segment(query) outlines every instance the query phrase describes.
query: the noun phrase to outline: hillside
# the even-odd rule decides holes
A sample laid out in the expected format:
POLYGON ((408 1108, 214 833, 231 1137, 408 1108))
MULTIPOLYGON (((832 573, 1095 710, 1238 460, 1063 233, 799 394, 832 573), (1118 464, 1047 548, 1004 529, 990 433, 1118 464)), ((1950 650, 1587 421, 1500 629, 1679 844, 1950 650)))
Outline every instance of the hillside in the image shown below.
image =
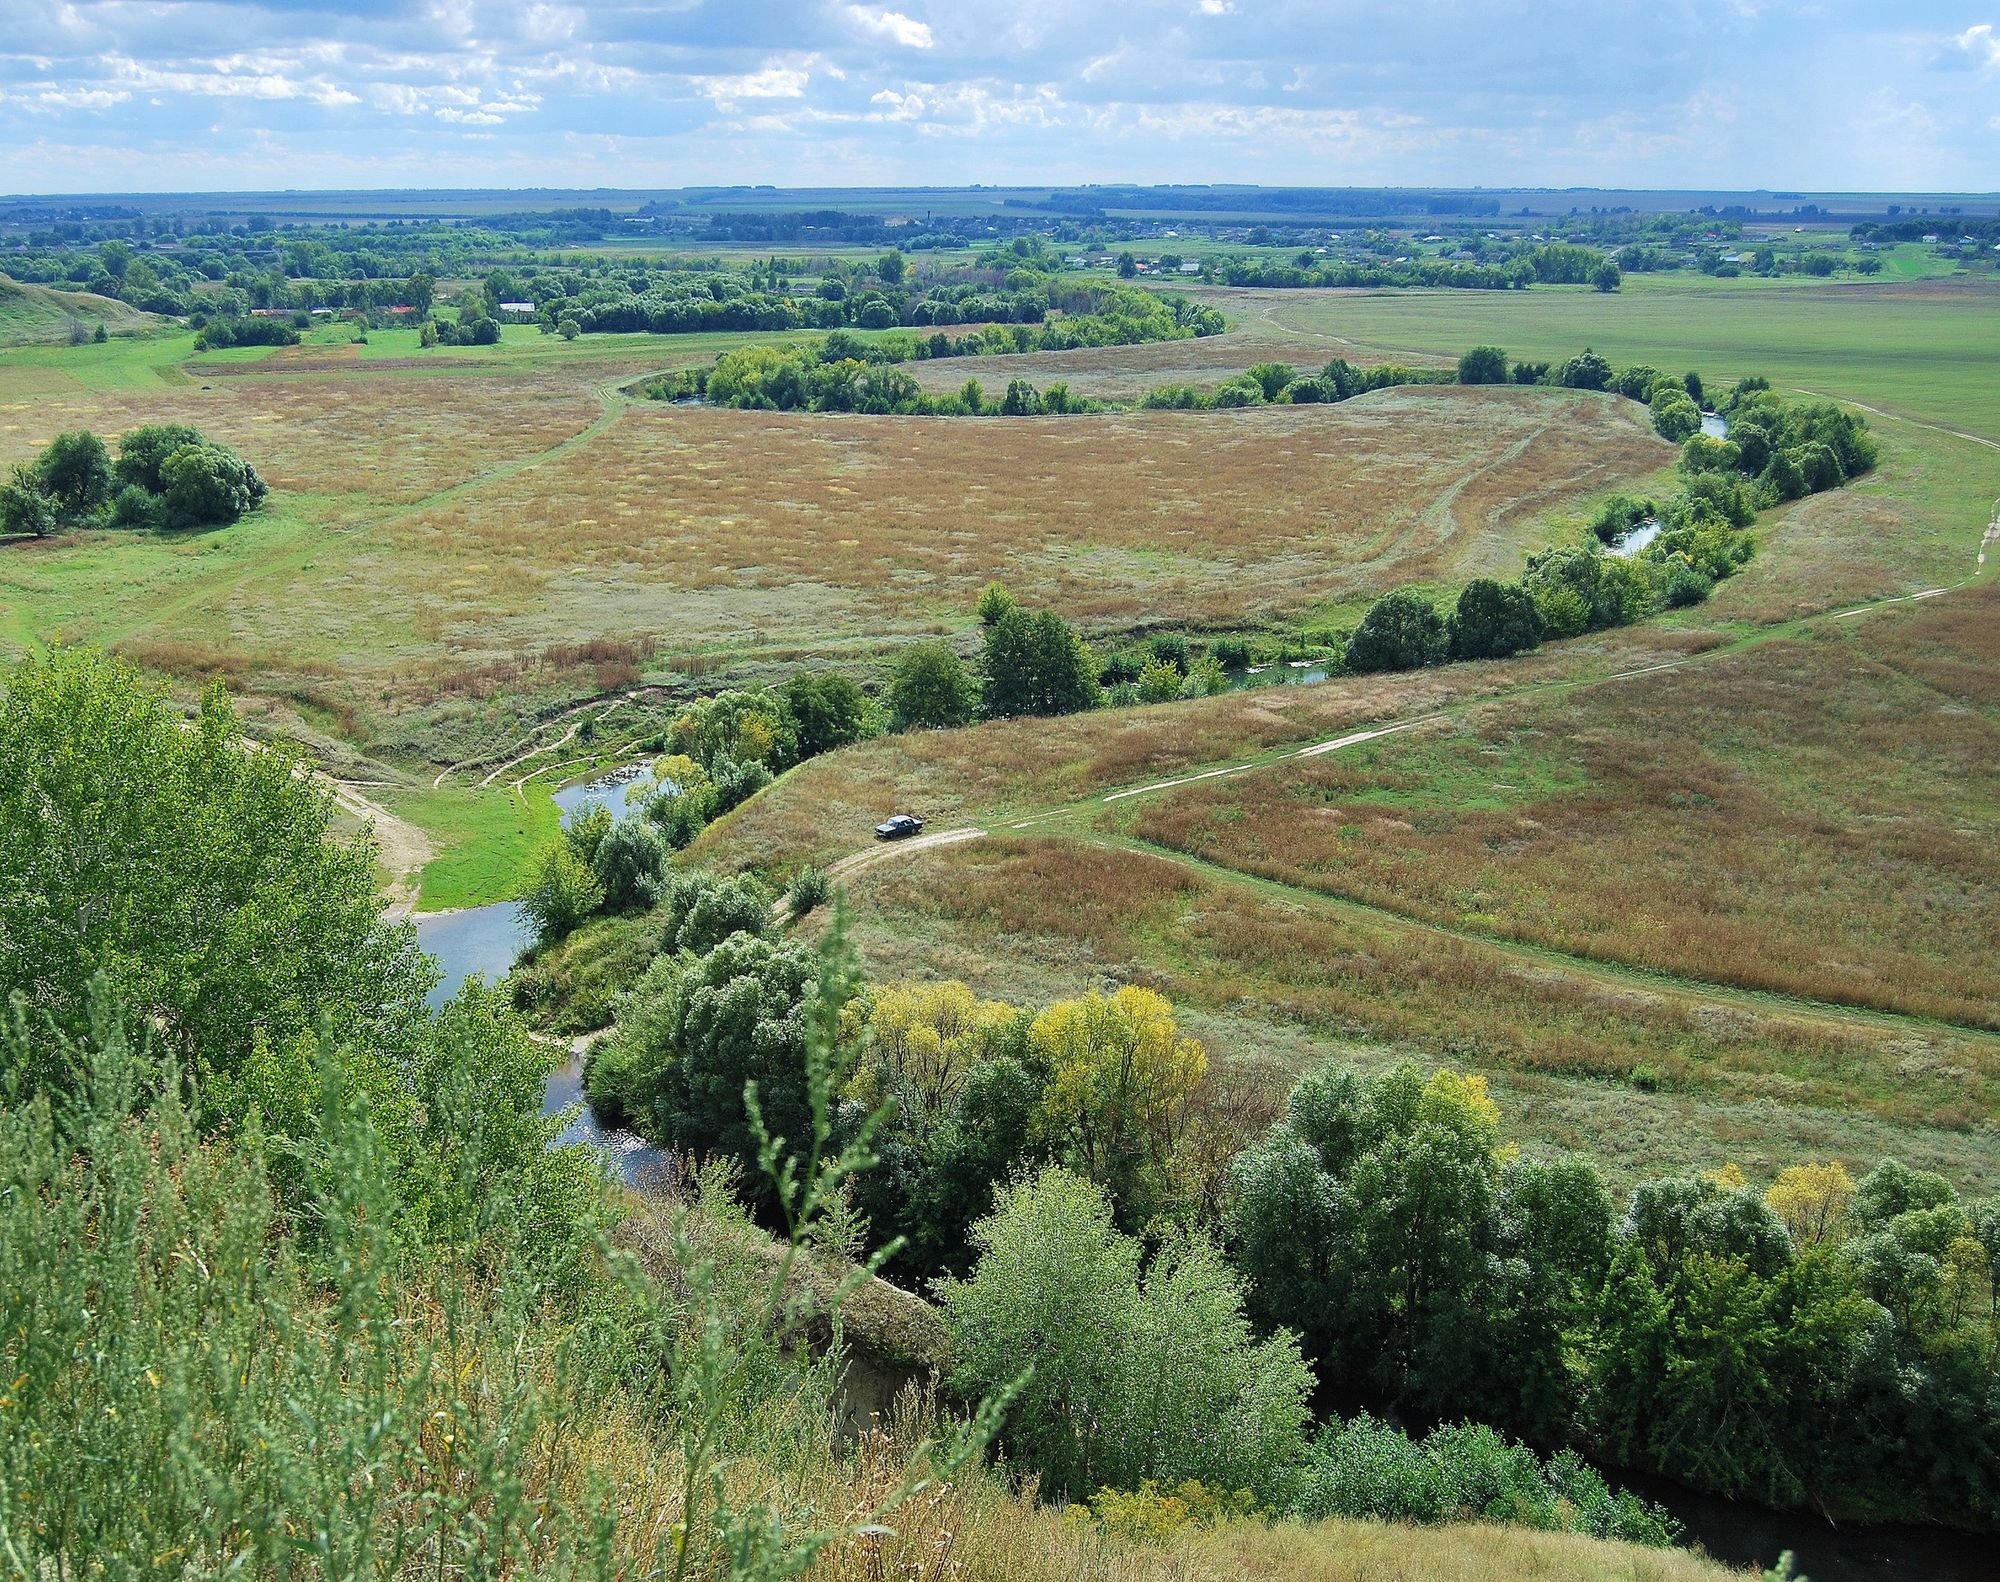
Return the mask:
POLYGON ((110 335, 144 331, 164 322, 159 316, 142 312, 114 299, 87 293, 66 292, 40 285, 18 282, 0 273, 0 347, 60 343, 70 338, 72 323, 79 322, 92 332, 101 323, 110 335))

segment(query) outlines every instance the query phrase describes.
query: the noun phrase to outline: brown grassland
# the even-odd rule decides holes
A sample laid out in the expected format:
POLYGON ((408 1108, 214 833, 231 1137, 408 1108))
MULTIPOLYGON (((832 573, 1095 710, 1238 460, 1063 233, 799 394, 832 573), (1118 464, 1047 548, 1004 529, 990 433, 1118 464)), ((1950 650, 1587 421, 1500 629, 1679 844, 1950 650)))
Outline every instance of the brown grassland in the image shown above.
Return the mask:
POLYGON ((1448 390, 1396 392, 1340 408, 1014 420, 878 419, 645 406, 548 465, 398 523, 379 543, 382 589, 404 586, 412 559, 450 573, 468 561, 509 570, 522 580, 520 599, 471 599, 450 619, 453 633, 564 619, 661 634, 674 644, 721 645, 810 631, 822 639, 857 639, 959 626, 983 583, 1003 577, 1026 603, 1055 605, 1090 630, 1122 629, 1148 620, 1238 625, 1400 583, 1445 578, 1519 553, 1540 513, 1658 468, 1669 454, 1629 413, 1600 398, 1448 390))
POLYGON ((1649 965, 1682 976, 2000 1028, 2000 899, 1991 882, 1999 823, 1991 780, 2000 757, 2000 599, 1988 588, 1809 630, 1691 667, 1528 702, 1506 701, 1281 772, 1191 784, 1133 806, 1132 835, 1249 873, 1354 899, 1400 913, 1595 958, 1649 965))
POLYGON ((56 431, 86 426, 113 435, 145 422, 187 421, 240 450, 279 491, 266 513, 228 534, 160 538, 93 532, 0 549, 0 586, 12 607, 0 643, 82 638, 118 646, 191 677, 224 673, 245 693, 296 691, 301 677, 362 716, 513 675, 549 646, 603 639, 640 644, 661 657, 875 654, 902 637, 964 629, 976 591, 994 577, 1102 635, 1162 624, 1241 628, 1351 605, 1393 585, 1514 571, 1526 551, 1568 531, 1589 496, 1654 475, 1671 456, 1630 403, 1557 391, 1418 389, 1385 392, 1342 406, 1207 414, 1133 413, 1041 420, 881 419, 678 409, 624 398, 616 388, 669 354, 567 358, 535 348, 512 360, 420 362, 375 348, 299 346, 254 359, 205 358, 136 343, 98 377, 78 379, 56 360, 6 370, 0 405, 0 462, 30 453, 56 431))

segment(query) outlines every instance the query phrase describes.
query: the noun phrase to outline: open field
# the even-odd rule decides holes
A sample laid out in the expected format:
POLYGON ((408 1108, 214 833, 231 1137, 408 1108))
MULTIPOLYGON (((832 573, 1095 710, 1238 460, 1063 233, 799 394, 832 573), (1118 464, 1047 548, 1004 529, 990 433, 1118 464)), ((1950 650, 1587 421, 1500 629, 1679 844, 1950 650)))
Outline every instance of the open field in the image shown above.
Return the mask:
POLYGON ((1698 665, 1557 696, 1499 702, 1279 772, 1188 785, 1124 807, 1120 826, 1135 837, 1240 870, 1458 928, 1699 979, 2000 1029, 2000 893, 1991 882, 2000 815, 1993 775, 2000 758, 2000 598, 1991 587, 1810 630, 1698 665))
MULTIPOLYGON (((94 534, 0 548, 11 647, 72 637, 100 641, 182 674, 224 673, 240 688, 339 685, 351 705, 393 712, 456 675, 507 671, 551 646, 609 638, 676 652, 780 645, 804 655, 965 626, 976 589, 994 576, 1100 632, 1156 623, 1245 626, 1369 596, 1391 585, 1511 571, 1595 493, 1650 475, 1670 456, 1628 403, 1552 391, 1395 390, 1337 408, 1029 420, 885 420, 726 412, 626 402, 615 390, 666 354, 623 338, 594 338, 574 357, 553 337, 511 338, 485 356, 417 357, 379 332, 369 343, 189 357, 186 339, 47 351, 0 370, 0 454, 18 457, 69 426, 114 433, 146 421, 190 421, 244 452, 279 491, 265 514, 233 531, 190 539, 94 534)), ((713 352, 674 344, 683 361, 713 352)))
POLYGON ((1796 283, 1767 289, 1750 282, 1627 274, 1622 290, 1608 295, 1585 288, 1540 288, 1523 292, 1315 291, 1204 291, 1201 296, 1251 324, 1260 318, 1296 343, 1295 362, 1454 355, 1476 343, 1502 344, 1515 358, 1564 359, 1588 343, 1617 365, 1641 361, 1676 372, 1692 367, 1716 387, 1750 373, 1876 406, 1898 415, 1959 426, 2000 441, 2000 385, 1992 376, 2000 355, 2000 277, 1984 275, 1934 280, 1796 283))

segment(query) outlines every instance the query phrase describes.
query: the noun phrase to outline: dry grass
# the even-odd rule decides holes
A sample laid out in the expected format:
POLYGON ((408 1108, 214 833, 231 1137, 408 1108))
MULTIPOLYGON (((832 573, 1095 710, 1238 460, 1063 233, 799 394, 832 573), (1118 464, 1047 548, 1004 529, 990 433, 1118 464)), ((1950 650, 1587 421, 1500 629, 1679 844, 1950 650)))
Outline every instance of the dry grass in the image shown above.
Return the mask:
POLYGON ((839 857, 862 843, 885 809, 906 808, 923 814, 936 825, 1001 822, 1289 744, 1323 740, 1371 723, 1408 718, 1521 686, 1575 680, 1589 673, 1658 663, 1718 642, 1710 635, 1651 626, 1599 634, 1508 661, 1445 667, 1401 675, 1338 677, 1312 686, 1275 686, 1171 705, 1105 710, 1059 718, 995 721, 966 729, 887 736, 808 762, 711 830, 696 849, 701 859, 726 866, 782 867, 839 857))
POLYGON ((358 504, 407 505, 575 436, 599 415, 600 407, 587 385, 556 371, 467 374, 444 370, 399 377, 362 362, 337 378, 274 377, 261 362, 188 373, 169 385, 92 389, 71 385, 0 406, 0 462, 29 453, 58 430, 87 427, 109 437, 147 423, 186 422, 242 452, 275 489, 348 498, 358 504))
POLYGON ((1537 392, 1401 391, 1341 407, 1035 420, 865 419, 650 407, 629 412, 614 430, 542 466, 393 526, 368 577, 384 598, 407 598, 417 564, 452 582, 471 564, 515 577, 519 597, 468 597, 453 629, 519 614, 667 635, 678 646, 776 636, 876 637, 961 624, 979 586, 1000 576, 1029 604, 1053 604, 1089 627, 1118 629, 1151 620, 1237 625, 1410 581, 1451 578, 1496 535, 1514 552, 1530 515, 1655 468, 1665 451, 1616 404, 1537 392))
POLYGON ((1423 734, 1384 740, 1287 771, 1202 783, 1145 802, 1131 827, 1139 837, 1272 879, 1495 935, 1719 982, 2000 1028, 2000 892, 1993 884, 1993 843, 2000 830, 2000 734, 1992 678, 2000 653, 1995 595, 1975 593, 1894 610, 1713 660, 1694 671, 1641 677, 1557 699, 1500 703, 1423 734))
POLYGON ((1682 1161, 1703 1169, 1731 1159, 1764 1176, 1815 1151, 1867 1168, 1886 1151, 1925 1161, 1976 1188, 2000 1186, 2000 1170, 1979 1127, 2000 1094, 2000 1044, 1988 1036, 1902 1026, 1582 968, 1186 868, 1166 858, 1069 840, 1007 837, 942 849, 870 873, 851 887, 858 938, 873 976, 960 976, 989 993, 1030 1003, 1110 982, 1142 982, 1170 996, 1226 1065, 1262 1070, 1275 1087, 1330 1051, 1368 1064, 1412 1057, 1492 1072, 1525 1136, 1544 1152, 1587 1152, 1622 1180, 1682 1161))

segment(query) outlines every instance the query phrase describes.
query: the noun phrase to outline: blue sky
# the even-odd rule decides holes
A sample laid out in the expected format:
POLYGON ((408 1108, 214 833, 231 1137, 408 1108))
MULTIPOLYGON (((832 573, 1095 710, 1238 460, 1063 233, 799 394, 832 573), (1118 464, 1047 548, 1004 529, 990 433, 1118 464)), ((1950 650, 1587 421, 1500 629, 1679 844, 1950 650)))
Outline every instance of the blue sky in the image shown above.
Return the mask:
POLYGON ((1561 0, 1386 4, 1373 0, 602 0, 194 0, 5 0, 0 37, 0 189, 13 192, 447 186, 897 185, 1115 180, 1941 190, 2000 188, 2000 2, 1711 0, 1561 0))

